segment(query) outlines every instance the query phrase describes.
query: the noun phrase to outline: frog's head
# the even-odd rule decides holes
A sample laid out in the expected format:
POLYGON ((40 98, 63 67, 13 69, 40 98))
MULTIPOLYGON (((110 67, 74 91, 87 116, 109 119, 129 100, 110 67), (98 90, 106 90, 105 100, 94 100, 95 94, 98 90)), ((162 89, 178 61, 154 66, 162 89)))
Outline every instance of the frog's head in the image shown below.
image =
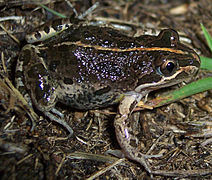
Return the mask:
POLYGON ((161 31, 159 35, 154 39, 147 43, 141 51, 143 53, 148 57, 148 71, 139 75, 137 87, 134 91, 140 92, 144 90, 150 91, 156 89, 173 85, 179 83, 183 81, 187 81, 197 74, 200 66, 200 59, 196 52, 183 44, 179 42, 179 37, 178 33, 174 30, 170 29, 166 29, 161 31))

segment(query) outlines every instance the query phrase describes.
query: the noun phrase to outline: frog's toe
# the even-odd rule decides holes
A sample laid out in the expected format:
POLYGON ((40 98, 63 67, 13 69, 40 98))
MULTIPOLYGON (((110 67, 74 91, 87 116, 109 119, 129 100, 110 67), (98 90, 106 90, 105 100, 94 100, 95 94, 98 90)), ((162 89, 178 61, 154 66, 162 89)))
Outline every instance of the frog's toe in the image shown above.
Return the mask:
POLYGON ((29 116, 31 120, 31 129, 30 130, 31 132, 34 131, 34 130, 36 126, 36 120, 40 119, 39 118, 33 111, 33 115, 30 113, 28 113, 29 116))
POLYGON ((71 137, 73 134, 73 130, 63 118, 59 118, 57 117, 53 114, 49 112, 45 112, 44 114, 48 117, 50 118, 50 120, 54 121, 60 124, 67 129, 69 133, 68 137, 71 137))
POLYGON ((52 107, 51 112, 57 115, 62 119, 64 119, 64 114, 59 111, 55 108, 53 108, 52 107))

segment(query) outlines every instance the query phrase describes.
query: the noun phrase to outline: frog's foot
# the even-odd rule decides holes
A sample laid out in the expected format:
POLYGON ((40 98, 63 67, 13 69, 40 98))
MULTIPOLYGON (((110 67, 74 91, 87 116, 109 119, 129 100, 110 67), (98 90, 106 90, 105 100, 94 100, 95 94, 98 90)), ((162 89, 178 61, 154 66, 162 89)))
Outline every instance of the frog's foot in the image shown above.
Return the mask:
POLYGON ((52 108, 50 113, 49 111, 43 113, 52 121, 54 121, 60 124, 67 129, 69 133, 68 137, 71 137, 73 134, 73 130, 69 125, 64 119, 64 116, 61 112, 54 108, 52 108))
POLYGON ((148 155, 144 154, 137 150, 139 140, 138 139, 135 135, 132 128, 130 124, 130 116, 137 104, 141 99, 143 95, 135 94, 131 94, 133 95, 128 95, 124 97, 124 98, 121 102, 118 111, 118 113, 115 119, 114 124, 116 132, 116 136, 119 143, 126 157, 133 160, 139 162, 149 173, 153 173, 148 162, 147 159, 153 157, 148 155))
POLYGON ((108 150, 104 153, 107 155, 111 155, 119 158, 124 158, 125 157, 124 153, 120 150, 116 149, 117 150, 108 150))

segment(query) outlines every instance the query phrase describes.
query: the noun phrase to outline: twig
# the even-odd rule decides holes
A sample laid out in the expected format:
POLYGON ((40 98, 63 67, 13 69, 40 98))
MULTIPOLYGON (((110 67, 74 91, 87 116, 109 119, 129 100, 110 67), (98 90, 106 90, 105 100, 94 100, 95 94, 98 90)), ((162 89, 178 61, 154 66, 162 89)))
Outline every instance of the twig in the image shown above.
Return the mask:
POLYGON ((127 159, 123 158, 121 159, 120 159, 116 161, 112 164, 101 170, 96 173, 90 177, 85 180, 92 180, 98 177, 107 171, 111 169, 117 165, 121 163, 127 159))
POLYGON ((16 165, 19 165, 20 164, 27 159, 28 159, 33 156, 33 154, 29 154, 29 155, 25 157, 16 163, 16 165))
POLYGON ((13 40, 17 43, 20 44, 20 41, 8 31, 6 29, 1 23, 0 26, 13 40))
POLYGON ((16 21, 23 20, 23 17, 21 16, 9 16, 5 17, 0 17, 0 23, 1 21, 14 20, 16 21))
POLYGON ((55 173, 56 176, 58 176, 58 172, 59 172, 61 168, 64 163, 66 156, 67 155, 63 154, 63 157, 55 173))

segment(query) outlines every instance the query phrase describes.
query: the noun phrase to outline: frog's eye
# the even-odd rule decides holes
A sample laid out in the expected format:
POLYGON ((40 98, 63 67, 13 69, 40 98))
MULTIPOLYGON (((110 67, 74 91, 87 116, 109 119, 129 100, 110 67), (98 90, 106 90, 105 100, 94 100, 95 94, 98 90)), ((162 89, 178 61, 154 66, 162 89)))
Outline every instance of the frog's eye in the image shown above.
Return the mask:
POLYGON ((156 68, 157 72, 161 75, 165 76, 169 76, 173 75, 176 71, 177 67, 177 65, 174 61, 168 60, 166 61, 162 64, 156 68))

